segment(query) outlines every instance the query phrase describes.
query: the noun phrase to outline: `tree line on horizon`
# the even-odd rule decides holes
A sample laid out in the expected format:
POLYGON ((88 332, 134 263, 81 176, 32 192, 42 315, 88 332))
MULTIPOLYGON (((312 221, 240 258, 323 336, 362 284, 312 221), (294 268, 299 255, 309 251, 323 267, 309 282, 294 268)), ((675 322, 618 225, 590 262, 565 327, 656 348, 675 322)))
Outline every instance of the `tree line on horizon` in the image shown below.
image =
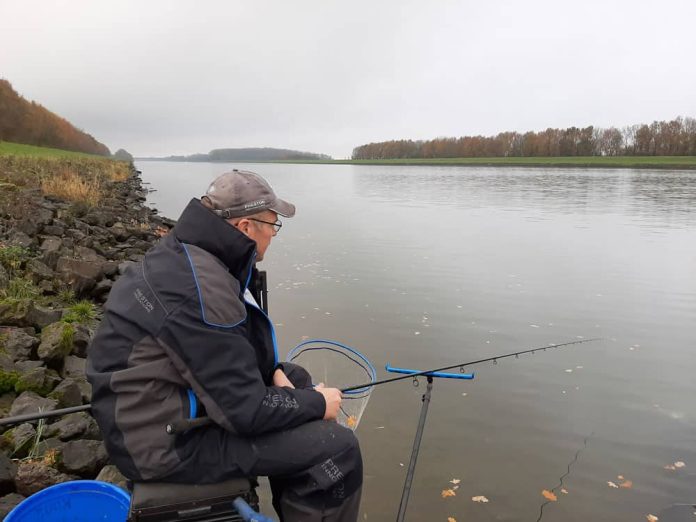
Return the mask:
POLYGON ((196 154, 185 156, 171 156, 163 158, 156 158, 170 161, 203 162, 256 161, 317 160, 331 160, 330 156, 323 154, 313 153, 287 149, 281 149, 266 147, 260 148, 237 148, 215 149, 206 154, 196 154))
POLYGON ((564 129, 549 128, 538 132, 530 131, 523 133, 514 131, 502 132, 494 136, 441 137, 430 140, 396 140, 365 144, 353 149, 352 160, 480 157, 551 157, 574 156, 687 156, 696 155, 696 119, 678 117, 670 121, 656 121, 651 124, 637 124, 620 128, 612 127, 603 129, 592 126, 583 128, 571 127, 564 129))
POLYGON ((9 81, 0 78, 0 141, 5 141, 23 144, 55 148, 104 156, 110 156, 110 151, 107 146, 101 143, 90 135, 76 128, 68 121, 35 102, 26 100, 14 90, 9 81))

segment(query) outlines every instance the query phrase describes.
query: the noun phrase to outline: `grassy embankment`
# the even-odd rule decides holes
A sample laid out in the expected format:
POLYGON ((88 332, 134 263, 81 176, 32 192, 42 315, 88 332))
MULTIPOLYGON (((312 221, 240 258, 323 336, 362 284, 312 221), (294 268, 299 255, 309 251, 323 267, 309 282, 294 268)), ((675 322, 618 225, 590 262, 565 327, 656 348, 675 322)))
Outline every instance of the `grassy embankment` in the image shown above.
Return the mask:
POLYGON ((43 194, 57 197, 65 200, 82 203, 91 206, 97 206, 104 194, 103 186, 113 181, 123 181, 129 177, 130 173, 129 163, 89 154, 4 142, 0 142, 0 209, 11 200, 14 192, 27 188, 40 188, 43 194))
POLYGON ((276 163, 327 164, 374 165, 418 165, 441 166, 500 166, 523 167, 556 167, 579 168, 621 168, 644 169, 696 169, 696 156, 630 156, 610 157, 591 156, 587 157, 518 157, 444 158, 410 159, 360 160, 327 160, 305 161, 298 160, 280 161, 276 163))

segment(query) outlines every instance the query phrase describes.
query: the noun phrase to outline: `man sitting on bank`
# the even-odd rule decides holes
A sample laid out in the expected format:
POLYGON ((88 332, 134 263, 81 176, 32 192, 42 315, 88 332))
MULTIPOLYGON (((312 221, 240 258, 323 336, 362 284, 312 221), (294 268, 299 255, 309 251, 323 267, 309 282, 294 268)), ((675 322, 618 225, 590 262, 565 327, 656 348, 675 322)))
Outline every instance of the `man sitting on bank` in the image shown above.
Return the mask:
POLYGON ((87 376, 93 387, 92 412, 99 424, 111 461, 131 480, 206 484, 244 476, 270 476, 274 507, 283 521, 356 521, 362 485, 362 460, 355 434, 335 422, 342 396, 338 388, 312 387, 310 377, 299 366, 279 363, 273 326, 253 295, 256 262, 262 260, 270 243, 282 225, 277 215, 292 218, 296 207, 277 197, 266 181, 253 172, 233 170, 215 179, 201 199, 192 199, 171 232, 120 277, 111 290, 102 321, 88 351, 87 376), (215 423, 173 436, 166 433, 165 426, 173 421, 205 414, 215 423))

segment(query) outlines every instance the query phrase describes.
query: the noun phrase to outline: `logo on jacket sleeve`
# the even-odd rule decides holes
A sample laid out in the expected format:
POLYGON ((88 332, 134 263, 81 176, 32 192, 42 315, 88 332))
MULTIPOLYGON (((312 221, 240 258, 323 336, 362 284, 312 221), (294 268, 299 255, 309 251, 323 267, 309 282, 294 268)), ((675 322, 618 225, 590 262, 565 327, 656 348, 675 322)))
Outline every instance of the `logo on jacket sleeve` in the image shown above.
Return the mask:
POLYGON ((139 288, 135 288, 134 295, 139 304, 149 313, 153 311, 154 307, 150 301, 147 298, 139 288))

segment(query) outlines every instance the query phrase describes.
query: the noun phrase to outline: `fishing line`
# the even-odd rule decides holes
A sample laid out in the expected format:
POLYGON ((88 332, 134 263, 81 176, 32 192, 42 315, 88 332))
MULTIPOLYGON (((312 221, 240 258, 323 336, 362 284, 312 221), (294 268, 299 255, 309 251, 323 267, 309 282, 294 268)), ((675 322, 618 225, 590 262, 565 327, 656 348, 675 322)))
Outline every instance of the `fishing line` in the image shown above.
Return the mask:
MULTIPOLYGON (((594 432, 584 438, 583 445, 575 454, 573 459, 568 464, 566 473, 562 475, 559 479, 559 484, 550 490, 552 492, 560 488, 562 488, 564 479, 570 474, 571 467, 578 459, 580 453, 586 448, 588 439, 593 436, 594 432)), ((536 522, 540 522, 543 516, 544 507, 553 501, 548 500, 541 504, 539 516, 536 522)))

